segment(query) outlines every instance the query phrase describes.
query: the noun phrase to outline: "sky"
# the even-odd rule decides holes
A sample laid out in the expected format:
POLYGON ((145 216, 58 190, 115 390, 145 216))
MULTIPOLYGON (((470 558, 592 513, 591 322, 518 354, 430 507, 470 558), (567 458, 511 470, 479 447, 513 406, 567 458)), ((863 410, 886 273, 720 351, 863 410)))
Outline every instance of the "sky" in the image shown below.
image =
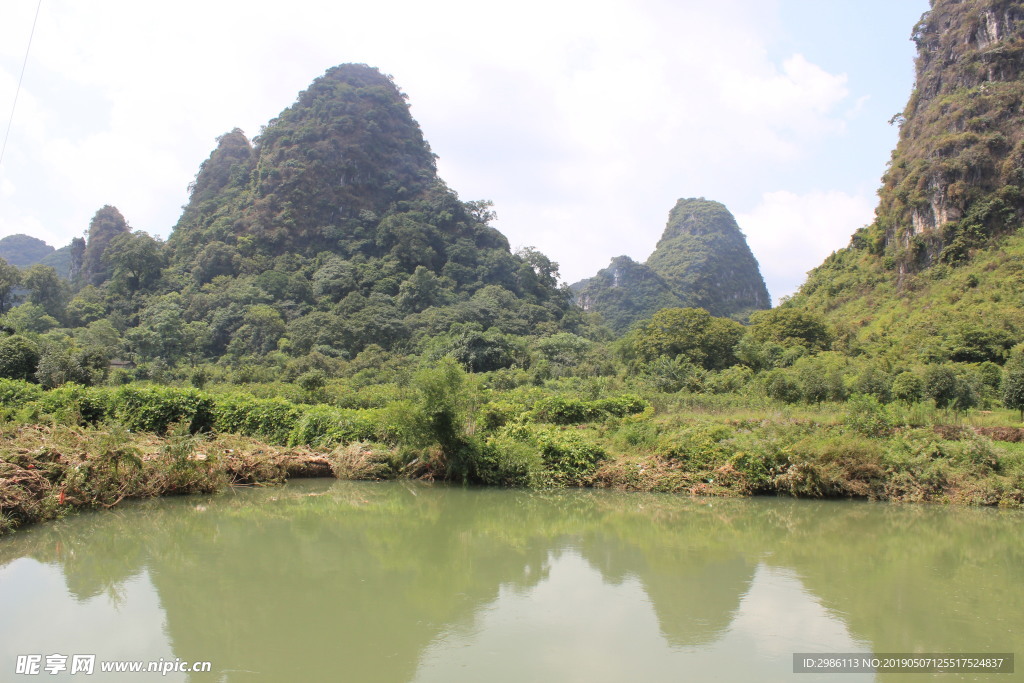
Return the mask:
POLYGON ((732 211, 752 248, 774 302, 796 291, 810 271, 873 218, 877 189, 899 131, 887 121, 903 109, 913 86, 912 27, 928 7, 927 0, 525 0, 513 2, 379 0, 368 2, 185 0, 164 4, 122 0, 4 0, 0 5, 0 131, 10 128, 0 168, 0 236, 27 233, 60 248, 85 233, 93 213, 106 204, 117 206, 132 227, 166 239, 188 199, 188 186, 220 135, 238 126, 251 138, 329 66, 350 62, 367 63, 390 75, 405 95, 438 161, 439 174, 463 200, 490 199, 513 249, 532 245, 557 262, 565 283, 590 277, 620 254, 643 262, 653 251, 677 198, 700 197, 720 201, 732 211))

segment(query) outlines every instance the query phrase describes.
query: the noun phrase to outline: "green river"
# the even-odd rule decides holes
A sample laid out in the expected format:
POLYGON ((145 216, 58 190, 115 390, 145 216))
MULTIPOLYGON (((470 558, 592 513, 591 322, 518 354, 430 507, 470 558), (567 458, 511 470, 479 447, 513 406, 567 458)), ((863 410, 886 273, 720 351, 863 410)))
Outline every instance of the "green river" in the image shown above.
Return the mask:
POLYGON ((82 514, 0 538, 0 681, 190 681, 578 682, 1013 680, 1022 673, 794 673, 794 653, 1024 653, 1024 513, 1007 511, 771 498, 714 499, 585 490, 527 491, 465 488, 404 482, 386 484, 307 479, 276 488, 241 489, 215 496, 172 498, 126 505, 113 511, 82 514), (104 673, 101 664, 122 661, 173 665, 209 661, 211 673, 104 673), (94 674, 70 671, 75 656, 94 656, 94 674))

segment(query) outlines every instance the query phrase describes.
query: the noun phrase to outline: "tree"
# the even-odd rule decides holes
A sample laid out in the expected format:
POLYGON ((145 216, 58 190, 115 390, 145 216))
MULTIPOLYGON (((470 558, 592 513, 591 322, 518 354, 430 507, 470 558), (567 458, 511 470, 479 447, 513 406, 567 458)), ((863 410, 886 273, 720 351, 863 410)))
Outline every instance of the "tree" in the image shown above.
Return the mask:
POLYGON ((898 374, 893 380, 891 391, 893 398, 910 403, 920 401, 923 395, 923 383, 920 377, 912 371, 905 371, 898 374))
POLYGON ((8 264, 6 260, 0 258, 0 314, 5 314, 15 302, 16 296, 14 291, 21 283, 22 279, 20 270, 15 266, 8 264))
POLYGON ((977 405, 978 396, 973 386, 954 364, 930 364, 925 370, 923 384, 923 392, 925 397, 933 399, 938 408, 954 407, 957 411, 977 405))
POLYGON ((40 354, 37 347, 28 339, 19 335, 13 335, 0 340, 0 377, 30 381, 35 381, 35 372, 40 360, 40 354))
POLYGON ((243 324, 235 333, 229 349, 235 355, 251 354, 264 355, 276 349, 279 340, 284 334, 286 330, 286 325, 280 314, 274 307, 264 304, 257 304, 248 308, 243 315, 243 324))
POLYGON ((22 283, 29 291, 28 299, 29 303, 39 306, 49 315, 61 320, 64 316, 65 308, 69 293, 67 284, 61 279, 54 268, 36 264, 23 271, 22 283))
POLYGON ((466 431, 469 403, 466 388, 466 374, 453 357, 444 357, 432 367, 423 368, 414 375, 412 385, 417 395, 411 417, 413 443, 423 448, 435 444, 440 447, 448 477, 464 480, 469 478, 474 450, 474 446, 466 431))
POLYGON ((733 320, 712 317, 706 310, 697 308, 669 308, 660 310, 648 321, 639 325, 626 342, 640 361, 649 362, 660 356, 676 357, 682 355, 687 361, 707 369, 723 369, 736 363, 737 359, 733 350, 743 336, 743 326, 733 320))
POLYGON ((7 326, 19 333, 41 333, 59 327, 60 323, 52 316, 48 315, 42 307, 33 303, 27 302, 11 309, 5 317, 5 322, 7 326))
POLYGON ((141 230, 133 233, 124 233, 112 238, 103 256, 103 262, 112 268, 111 279, 119 286, 124 287, 130 294, 143 289, 158 278, 164 263, 162 243, 141 230))
POLYGON ((1009 359, 1004 367, 1004 375, 1002 385, 1003 403, 1008 408, 1021 410, 1021 421, 1024 422, 1024 345, 1018 345, 1011 351, 1009 359))
POLYGON ((234 275, 241 261, 236 249, 220 241, 212 241, 195 257, 191 271, 192 276, 198 284, 202 285, 221 275, 229 276, 234 275))
POLYGON ((398 305, 400 309, 407 312, 418 313, 439 302, 441 293, 441 281, 434 273, 423 266, 417 266, 413 274, 406 280, 401 283, 397 300, 398 305))
POLYGON ((750 320, 752 325, 751 334, 757 340, 774 342, 786 346, 801 345, 810 350, 826 350, 832 342, 833 336, 824 322, 816 315, 793 308, 778 307, 773 309, 752 313, 750 320))

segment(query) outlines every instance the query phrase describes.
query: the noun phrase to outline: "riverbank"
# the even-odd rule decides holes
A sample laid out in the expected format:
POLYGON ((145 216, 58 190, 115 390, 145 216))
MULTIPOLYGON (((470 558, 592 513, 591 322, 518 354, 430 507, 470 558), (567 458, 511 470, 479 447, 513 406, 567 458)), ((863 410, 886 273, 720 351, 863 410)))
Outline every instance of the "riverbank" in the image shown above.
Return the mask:
POLYGON ((275 485, 292 478, 348 476, 354 478, 372 476, 373 465, 368 454, 353 446, 325 454, 303 447, 292 448, 278 447, 245 437, 230 435, 192 435, 182 430, 164 437, 130 432, 117 426, 91 428, 71 426, 30 424, 0 427, 0 535, 28 524, 59 518, 77 509, 111 508, 125 500, 160 496, 217 492, 232 486, 275 485))
MULTIPOLYGON (((739 420, 734 413, 704 414, 667 414, 654 421, 648 413, 570 425, 547 425, 539 435, 539 451, 524 457, 553 467, 551 459, 585 452, 591 460, 568 476, 544 476, 505 482, 537 486, 574 486, 706 496, 780 495, 813 498, 858 498, 885 501, 1024 507, 1024 431, 1016 428, 957 425, 906 426, 872 434, 854 430, 844 421, 746 417, 739 420)), ((349 479, 446 478, 446 462, 438 446, 413 451, 383 444, 352 443, 329 448, 275 446, 253 438, 228 434, 191 434, 184 424, 176 425, 164 436, 128 430, 119 425, 78 426, 8 423, 0 428, 0 535, 29 524, 58 518, 78 509, 111 508, 126 499, 222 491, 232 486, 276 485, 291 478, 330 477, 349 479)), ((494 471, 513 469, 505 457, 487 465, 494 471)), ((482 457, 508 446, 491 440, 482 457)))

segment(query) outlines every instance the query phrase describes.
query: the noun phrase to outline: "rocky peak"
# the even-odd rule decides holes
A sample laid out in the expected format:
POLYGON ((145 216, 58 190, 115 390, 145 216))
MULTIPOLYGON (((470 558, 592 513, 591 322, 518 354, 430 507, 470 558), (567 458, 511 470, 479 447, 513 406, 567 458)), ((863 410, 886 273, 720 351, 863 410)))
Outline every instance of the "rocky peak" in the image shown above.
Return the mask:
POLYGON ((1024 206, 1020 190, 1024 184, 1024 83, 1024 3, 1019 0, 936 0, 915 27, 912 37, 918 48, 915 89, 901 117, 900 139, 883 181, 871 242, 873 250, 891 255, 900 273, 926 267, 938 261, 954 263, 964 260, 983 240, 1007 231, 1018 223, 1024 206))

